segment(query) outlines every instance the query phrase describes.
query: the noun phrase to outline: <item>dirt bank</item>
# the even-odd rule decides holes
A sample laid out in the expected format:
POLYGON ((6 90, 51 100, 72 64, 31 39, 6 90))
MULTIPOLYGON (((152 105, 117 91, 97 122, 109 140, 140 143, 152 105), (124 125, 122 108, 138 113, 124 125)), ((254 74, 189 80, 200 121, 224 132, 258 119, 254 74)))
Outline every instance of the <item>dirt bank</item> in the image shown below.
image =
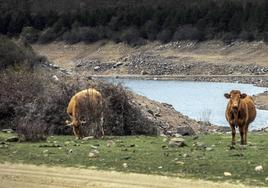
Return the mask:
POLYGON ((126 173, 91 170, 75 168, 52 167, 40 166, 17 164, 11 164, 8 163, 4 164, 0 164, 0 187, 5 188, 15 187, 26 188, 46 188, 74 188, 78 187, 111 188, 121 188, 125 187, 132 188, 146 188, 150 187, 165 188, 181 187, 188 188, 196 187, 205 188, 215 187, 222 188, 245 188, 248 186, 240 185, 236 185, 228 183, 217 183, 200 180, 192 180, 152 175, 147 175, 131 173, 126 173))
POLYGON ((70 73, 87 76, 96 75, 108 75, 112 76, 119 75, 147 75, 153 77, 166 77, 172 79, 203 81, 230 82, 249 83, 261 86, 268 86, 268 67, 267 63, 268 45, 264 43, 260 42, 244 43, 246 42, 237 42, 227 45, 219 41, 211 41, 199 43, 183 41, 184 42, 176 42, 165 44, 156 43, 156 42, 137 47, 132 47, 128 45, 121 43, 116 44, 112 42, 103 41, 90 44, 86 44, 80 43, 72 45, 61 43, 53 43, 45 45, 33 45, 34 50, 39 54, 47 56, 49 60, 58 66, 64 69, 70 73))
POLYGON ((194 120, 182 114, 174 109, 172 105, 151 100, 143 96, 134 93, 130 93, 133 105, 137 105, 141 110, 146 117, 156 122, 155 124, 159 125, 160 134, 170 135, 174 135, 177 133, 183 135, 192 135, 200 133, 226 132, 230 131, 228 127, 223 127, 215 126, 205 122, 199 121, 194 120))
POLYGON ((256 105, 259 109, 266 110, 268 110, 268 93, 266 92, 259 94, 256 96, 254 96, 254 100, 256 105))
POLYGON ((90 44, 79 43, 72 45, 66 44, 61 42, 57 42, 44 45, 34 44, 33 49, 43 55, 46 55, 52 61, 64 67, 68 65, 74 66, 81 60, 85 61, 88 60, 97 60, 101 62, 109 62, 111 63, 119 61, 127 61, 134 58, 139 58, 143 61, 147 61, 154 58, 159 59, 165 59, 174 62, 180 62, 184 63, 189 62, 194 62, 198 64, 203 63, 223 65, 248 65, 252 64, 260 67, 262 66, 268 68, 267 59, 268 45, 261 42, 253 42, 249 43, 245 42, 237 42, 227 45, 219 41, 210 41, 198 43, 185 41, 162 44, 156 42, 152 43, 148 43, 145 45, 136 47, 132 47, 123 43, 114 43, 112 42, 103 41, 90 44), (143 59, 148 58, 150 59, 143 59))

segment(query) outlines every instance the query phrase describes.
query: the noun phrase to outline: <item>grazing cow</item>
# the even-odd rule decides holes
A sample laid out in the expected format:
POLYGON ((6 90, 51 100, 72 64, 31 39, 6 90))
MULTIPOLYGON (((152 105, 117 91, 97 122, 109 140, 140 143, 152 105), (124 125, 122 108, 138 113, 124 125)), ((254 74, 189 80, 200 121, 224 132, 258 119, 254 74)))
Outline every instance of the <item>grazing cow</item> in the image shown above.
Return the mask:
POLYGON ((73 132, 77 139, 83 138, 82 137, 81 131, 80 129, 80 125, 87 123, 87 125, 91 121, 95 121, 95 127, 92 127, 91 130, 95 137, 99 137, 99 132, 101 132, 101 136, 104 136, 103 125, 103 99, 101 93, 99 92, 95 89, 89 88, 91 89, 86 89, 79 92, 74 95, 71 99, 68 106, 67 111, 67 112, 71 119, 71 123, 70 121, 66 121, 67 125, 69 125, 73 127, 73 132))
POLYGON ((256 110, 254 102, 252 97, 244 93, 242 93, 238 90, 232 90, 229 94, 227 93, 223 95, 228 99, 230 99, 227 106, 226 111, 226 118, 229 123, 232 130, 232 145, 235 145, 235 135, 236 133, 235 128, 238 127, 239 129, 240 134, 241 138, 241 145, 246 145, 247 143, 247 136, 248 128, 249 124, 255 120, 256 114, 256 110))

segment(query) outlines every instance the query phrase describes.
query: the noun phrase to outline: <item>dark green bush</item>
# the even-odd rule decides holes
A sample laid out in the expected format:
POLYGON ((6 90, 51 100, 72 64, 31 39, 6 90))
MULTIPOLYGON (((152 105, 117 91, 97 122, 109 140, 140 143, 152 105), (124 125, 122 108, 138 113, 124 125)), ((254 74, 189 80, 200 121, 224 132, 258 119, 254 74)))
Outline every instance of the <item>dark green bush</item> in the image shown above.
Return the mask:
POLYGON ((33 67, 34 65, 38 60, 38 59, 29 45, 23 41, 19 41, 16 43, 4 36, 0 35, 0 70, 12 66, 18 66, 22 65, 30 67, 33 67))

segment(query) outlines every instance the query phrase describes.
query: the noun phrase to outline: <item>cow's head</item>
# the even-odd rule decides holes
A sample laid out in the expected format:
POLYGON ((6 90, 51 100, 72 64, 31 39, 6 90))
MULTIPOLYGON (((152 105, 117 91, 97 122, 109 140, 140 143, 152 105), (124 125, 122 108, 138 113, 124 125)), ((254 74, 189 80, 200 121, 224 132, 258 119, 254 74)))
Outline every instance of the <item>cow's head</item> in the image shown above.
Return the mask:
POLYGON ((248 95, 244 93, 240 94, 242 93, 238 90, 232 90, 229 94, 227 93, 224 94, 225 98, 230 99, 230 104, 233 111, 237 111, 240 103, 240 100, 245 98, 248 95))

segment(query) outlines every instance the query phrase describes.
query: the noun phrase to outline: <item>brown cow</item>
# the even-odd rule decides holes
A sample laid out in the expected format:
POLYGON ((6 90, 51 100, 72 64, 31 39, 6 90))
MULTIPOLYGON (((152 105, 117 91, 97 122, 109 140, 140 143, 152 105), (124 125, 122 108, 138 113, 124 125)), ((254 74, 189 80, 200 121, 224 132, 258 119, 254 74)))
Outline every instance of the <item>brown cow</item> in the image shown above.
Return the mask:
MULTIPOLYGON (((92 128, 93 132, 95 129, 95 131, 99 130, 100 131, 102 135, 100 136, 104 136, 103 125, 103 99, 101 93, 99 92, 95 89, 89 88, 91 89, 86 89, 79 92, 74 95, 71 99, 68 106, 67 111, 71 119, 71 123, 70 121, 65 121, 69 125, 73 127, 73 132, 77 139, 83 138, 82 137, 81 131, 79 126, 85 123, 89 123, 88 121, 92 120, 96 123, 95 124, 96 127, 92 128)), ((97 131, 92 133, 96 134, 94 136, 98 137, 97 131)))
POLYGON ((244 93, 243 94, 238 90, 232 90, 229 94, 227 93, 223 95, 228 99, 230 99, 227 106, 226 111, 226 118, 229 123, 232 130, 232 145, 235 145, 235 136, 236 132, 234 128, 239 127, 239 130, 241 138, 241 145, 246 145, 247 143, 247 136, 248 128, 249 124, 255 120, 256 114, 256 110, 254 102, 252 97, 244 93))

